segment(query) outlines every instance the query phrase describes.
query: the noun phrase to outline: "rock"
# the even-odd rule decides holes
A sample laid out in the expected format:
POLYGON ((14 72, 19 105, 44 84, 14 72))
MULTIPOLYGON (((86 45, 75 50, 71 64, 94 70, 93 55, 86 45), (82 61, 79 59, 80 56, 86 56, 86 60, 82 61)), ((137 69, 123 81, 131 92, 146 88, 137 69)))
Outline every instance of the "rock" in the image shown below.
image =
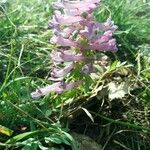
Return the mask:
POLYGON ((73 149, 76 150, 102 150, 102 146, 96 142, 91 138, 87 136, 73 132, 72 134, 71 132, 71 134, 74 139, 77 146, 77 149, 73 149))

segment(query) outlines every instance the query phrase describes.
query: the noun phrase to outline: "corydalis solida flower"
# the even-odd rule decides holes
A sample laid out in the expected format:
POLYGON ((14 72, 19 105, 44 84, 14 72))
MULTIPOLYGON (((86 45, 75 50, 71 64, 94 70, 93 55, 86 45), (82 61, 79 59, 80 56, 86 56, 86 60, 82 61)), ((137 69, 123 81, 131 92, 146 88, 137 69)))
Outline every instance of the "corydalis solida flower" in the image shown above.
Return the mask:
POLYGON ((42 96, 46 95, 51 92, 56 92, 54 93, 60 94, 63 92, 71 89, 78 86, 84 82, 87 82, 82 79, 80 80, 74 81, 74 78, 72 82, 68 83, 65 82, 65 77, 73 70, 79 69, 79 63, 80 65, 80 72, 83 77, 84 73, 90 75, 95 69, 93 65, 94 58, 96 57, 92 58, 95 51, 99 51, 103 52, 108 51, 114 52, 117 51, 116 40, 112 36, 117 27, 116 27, 109 17, 107 21, 102 23, 96 22, 92 12, 99 6, 100 0, 82 0, 84 1, 76 0, 71 1, 69 0, 65 0, 63 1, 59 0, 53 3, 53 7, 55 10, 51 20, 49 23, 49 27, 53 30, 53 35, 50 42, 56 46, 57 48, 53 50, 50 56, 53 63, 53 67, 51 71, 51 76, 49 79, 53 81, 54 83, 45 87, 41 88, 30 94, 34 98, 38 98, 42 96))

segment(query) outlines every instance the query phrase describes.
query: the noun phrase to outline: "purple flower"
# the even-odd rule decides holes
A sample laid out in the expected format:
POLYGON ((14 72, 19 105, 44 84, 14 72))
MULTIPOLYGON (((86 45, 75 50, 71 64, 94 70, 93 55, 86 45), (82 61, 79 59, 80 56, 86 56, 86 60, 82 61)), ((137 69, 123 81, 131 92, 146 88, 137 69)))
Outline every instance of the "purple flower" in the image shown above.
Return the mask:
POLYGON ((76 42, 70 39, 63 38, 62 36, 53 36, 50 41, 52 44, 59 44, 57 45, 68 47, 66 46, 71 46, 75 47, 76 46, 76 42))
POLYGON ((51 57, 52 59, 55 63, 68 62, 75 62, 76 61, 77 62, 82 61, 86 59, 86 57, 81 54, 70 53, 67 49, 66 51, 59 51, 55 52, 55 51, 51 53, 51 57))
POLYGON ((75 27, 71 26, 72 27, 68 27, 63 30, 61 34, 64 38, 69 38, 71 35, 76 29, 75 27))
MULTIPOLYGON (((70 83, 65 83, 65 78, 72 70, 76 70, 83 75, 83 71, 87 75, 92 75, 90 74, 97 71, 94 67, 94 60, 96 59, 94 51, 109 51, 113 52, 117 51, 116 42, 117 41, 113 38, 113 34, 117 28, 111 18, 108 18, 107 21, 102 23, 96 22, 94 17, 92 13, 98 6, 100 0, 83 0, 85 1, 77 0, 59 0, 53 3, 53 8, 55 9, 54 14, 51 21, 49 23, 49 27, 53 30, 53 35, 50 41, 53 45, 54 43, 57 48, 52 51, 50 55, 53 65, 49 79, 56 82, 54 84, 41 88, 30 94, 34 98, 38 98, 52 92, 59 94, 80 85, 83 81, 72 82, 70 83)), ((72 76, 74 77, 69 79, 74 80, 72 81, 78 80, 76 76, 72 76)))
POLYGON ((84 18, 80 16, 69 16, 60 14, 60 13, 58 10, 56 14, 55 12, 55 20, 58 24, 65 25, 70 25, 74 23, 77 23, 83 20, 84 18))
POLYGON ((60 9, 64 8, 64 6, 61 0, 57 0, 59 1, 52 3, 54 9, 60 9))
MULTIPOLYGON (((80 15, 85 12, 89 12, 89 13, 93 11, 97 6, 96 4, 97 4, 101 1, 99 0, 94 0, 90 1, 88 0, 82 1, 74 1, 66 0, 62 2, 60 1, 56 1, 58 2, 53 3, 53 7, 56 9, 65 9, 73 11, 72 10, 75 12, 72 14, 76 15, 80 15)), ((70 15, 70 13, 67 13, 67 15, 70 15)))
POLYGON ((60 69, 54 68, 51 73, 51 76, 54 78, 58 78, 66 76, 73 68, 74 66, 75 65, 71 64, 67 66, 62 69, 60 69))
POLYGON ((116 24, 115 26, 114 23, 111 19, 112 18, 108 18, 106 22, 104 23, 103 24, 105 32, 106 30, 110 30, 114 32, 117 28, 116 24))
POLYGON ((83 73, 88 74, 96 72, 96 67, 95 69, 92 63, 91 63, 89 64, 88 64, 84 66, 83 65, 82 71, 83 73))
POLYGON ((104 43, 100 40, 97 40, 94 44, 93 42, 90 46, 92 50, 106 51, 110 51, 114 52, 118 50, 116 46, 116 40, 114 39, 113 39, 109 40, 109 41, 104 43))
POLYGON ((59 87, 61 87, 61 82, 57 82, 51 85, 49 85, 45 87, 37 89, 36 91, 31 93, 31 97, 34 99, 37 99, 41 97, 42 96, 49 94, 51 92, 55 92, 59 93, 63 90, 59 87))
POLYGON ((31 93, 31 97, 34 99, 37 99, 41 97, 42 96, 48 95, 50 92, 54 92, 58 94, 62 94, 61 93, 69 90, 78 86, 83 82, 81 81, 75 81, 77 82, 67 83, 69 84, 62 82, 57 82, 51 85, 46 86, 42 88, 37 89, 36 91, 31 93))

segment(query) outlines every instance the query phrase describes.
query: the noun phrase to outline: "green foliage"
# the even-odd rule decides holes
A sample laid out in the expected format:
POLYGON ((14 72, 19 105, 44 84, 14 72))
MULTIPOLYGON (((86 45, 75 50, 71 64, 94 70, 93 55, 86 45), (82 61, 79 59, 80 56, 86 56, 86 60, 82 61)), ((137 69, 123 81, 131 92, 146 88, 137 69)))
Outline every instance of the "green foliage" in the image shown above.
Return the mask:
MULTIPOLYGON (((96 130, 95 135, 100 138, 98 140, 102 145, 105 150, 113 147, 113 149, 146 149, 150 146, 149 142, 150 138, 149 134, 150 88, 150 32, 149 28, 150 16, 150 3, 138 0, 134 1, 126 0, 105 0, 102 5, 95 13, 97 20, 101 21, 111 16, 118 28, 116 35, 119 51, 115 54, 102 54, 108 58, 107 65, 94 64, 99 71, 99 75, 91 78, 85 76, 83 80, 88 81, 82 87, 66 92, 61 95, 56 95, 53 93, 38 100, 31 99, 30 94, 37 87, 48 83, 49 72, 51 61, 48 56, 51 51, 54 47, 48 43, 52 33, 48 28, 48 21, 52 14, 51 1, 47 0, 32 0, 28 1, 16 0, 2 0, 0 3, 0 125, 0 149, 15 149, 30 150, 42 149, 40 150, 76 149, 75 141, 69 133, 68 125, 69 127, 68 117, 81 110, 91 120, 86 124, 86 130, 91 122, 93 131, 100 126, 100 134, 96 130), (95 128, 96 123, 98 124, 95 128)), ((81 80, 82 78, 79 73, 74 71, 66 80, 70 80, 71 76, 75 76, 81 80)), ((76 120, 80 125, 77 131, 83 130, 86 133, 85 129, 82 130, 82 124, 87 121, 76 120)))

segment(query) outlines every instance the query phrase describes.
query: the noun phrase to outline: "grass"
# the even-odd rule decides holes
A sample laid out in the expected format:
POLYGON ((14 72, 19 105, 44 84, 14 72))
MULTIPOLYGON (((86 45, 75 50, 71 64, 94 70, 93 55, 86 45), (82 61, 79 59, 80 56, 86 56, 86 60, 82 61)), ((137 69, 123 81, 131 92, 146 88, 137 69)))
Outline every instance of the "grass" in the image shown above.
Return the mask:
MULTIPOLYGON (((110 14, 118 28, 118 30, 115 35, 118 45, 119 50, 115 55, 107 54, 111 61, 106 71, 102 72, 102 76, 96 89, 98 93, 85 93, 81 90, 84 95, 80 95, 77 91, 72 91, 63 95, 63 97, 57 97, 53 94, 37 101, 30 98, 30 93, 39 86, 47 83, 47 78, 51 62, 48 57, 53 47, 49 42, 52 33, 48 28, 48 22, 52 14, 51 1, 47 0, 32 0, 28 1, 14 0, 8 0, 0 2, 0 91, 0 126, 0 132, 4 134, 0 134, 0 149, 41 149, 51 148, 60 149, 70 149, 71 146, 75 147, 73 140, 69 133, 69 130, 78 132, 90 136, 102 145, 103 149, 110 150, 108 149, 143 150, 148 150, 150 146, 150 130, 149 126, 150 100, 150 61, 149 57, 150 43, 150 32, 149 28, 150 14, 150 3, 136 0, 132 2, 120 0, 106 0, 102 5, 95 13, 97 20, 105 20, 110 14), (130 92, 121 97, 110 100, 110 89, 105 88, 112 82, 118 85, 124 83, 130 87, 130 92), (91 113, 95 121, 93 124, 87 117, 88 113, 78 113, 79 107, 84 107, 91 113), (63 106, 65 101, 67 103, 73 100, 75 102, 68 107, 63 106), (73 118, 67 117, 72 113, 73 118), (98 89, 102 84, 102 89, 98 89), (76 117, 76 111, 78 115, 76 117)), ((122 93, 127 89, 123 88, 122 93)))

